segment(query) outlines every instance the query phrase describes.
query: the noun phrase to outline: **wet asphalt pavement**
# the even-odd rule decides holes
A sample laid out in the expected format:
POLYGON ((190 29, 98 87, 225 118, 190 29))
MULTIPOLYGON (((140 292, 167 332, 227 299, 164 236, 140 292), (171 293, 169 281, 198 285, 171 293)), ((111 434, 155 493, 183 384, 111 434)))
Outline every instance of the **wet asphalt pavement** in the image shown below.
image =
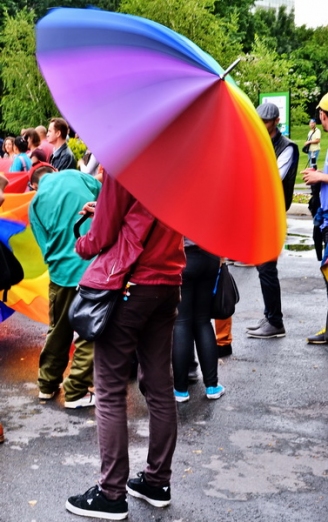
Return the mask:
MULTIPOLYGON (((245 326, 261 318, 263 306, 256 268, 230 266, 240 291, 241 299, 233 320, 233 356, 219 361, 219 380, 226 388, 226 394, 219 401, 207 401, 201 380, 190 387, 191 402, 178 405, 179 423, 178 443, 173 464, 172 505, 166 509, 156 509, 137 499, 129 498, 129 522, 328 522, 328 400, 327 396, 328 346, 309 346, 304 339, 324 326, 327 304, 326 291, 313 250, 302 254, 284 249, 279 262, 284 318, 287 336, 279 339, 261 340, 246 338, 245 326)), ((64 505, 68 496, 83 492, 97 481, 99 466, 94 409, 64 410, 62 394, 49 404, 41 404, 37 397, 36 379, 39 353, 44 341, 46 327, 15 314, 0 326, 0 378, 1 390, 0 417, 5 429, 6 441, 0 447, 0 522, 72 522, 84 519, 66 512, 64 505)), ((131 476, 144 468, 147 453, 148 422, 146 406, 135 382, 130 384, 128 397, 131 476)), ((305 237, 311 235, 311 221, 289 218, 289 231, 305 237)))

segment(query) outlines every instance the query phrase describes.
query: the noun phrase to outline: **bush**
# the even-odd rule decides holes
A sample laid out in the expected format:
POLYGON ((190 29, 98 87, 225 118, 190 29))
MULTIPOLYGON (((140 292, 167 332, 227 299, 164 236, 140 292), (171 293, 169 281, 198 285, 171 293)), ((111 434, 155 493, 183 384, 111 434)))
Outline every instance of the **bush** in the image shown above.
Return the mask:
POLYGON ((76 161, 77 161, 83 157, 87 149, 87 147, 84 143, 83 141, 78 138, 70 138, 68 142, 68 145, 72 151, 75 157, 76 161))

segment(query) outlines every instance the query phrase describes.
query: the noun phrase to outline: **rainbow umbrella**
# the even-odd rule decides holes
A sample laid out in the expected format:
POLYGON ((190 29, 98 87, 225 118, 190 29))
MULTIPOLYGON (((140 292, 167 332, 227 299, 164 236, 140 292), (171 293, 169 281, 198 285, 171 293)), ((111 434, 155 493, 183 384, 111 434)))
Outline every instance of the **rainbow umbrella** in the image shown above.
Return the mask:
POLYGON ((267 132, 250 101, 214 59, 186 38, 159 24, 143 18, 98 10, 61 8, 53 10, 37 24, 37 58, 39 66, 59 109, 110 175, 114 177, 158 218, 194 241, 208 251, 234 259, 256 264, 278 257, 285 238, 286 225, 282 186, 272 145, 267 132))
POLYGON ((24 272, 24 279, 18 284, 13 286, 8 292, 8 300, 4 304, 0 299, 0 323, 8 317, 15 311, 18 311, 32 319, 38 321, 48 324, 48 293, 49 277, 47 267, 44 263, 40 249, 36 242, 30 227, 28 216, 28 210, 29 204, 35 193, 31 192, 21 194, 6 194, 6 200, 0 208, 0 241, 13 250, 13 252, 22 265, 24 272))

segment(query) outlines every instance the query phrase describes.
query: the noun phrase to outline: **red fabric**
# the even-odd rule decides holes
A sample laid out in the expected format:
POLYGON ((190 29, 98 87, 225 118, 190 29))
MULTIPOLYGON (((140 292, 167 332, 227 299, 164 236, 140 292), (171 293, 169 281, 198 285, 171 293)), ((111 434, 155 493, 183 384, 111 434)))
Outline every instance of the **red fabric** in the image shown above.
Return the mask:
POLYGON ((93 288, 119 289, 123 286, 126 274, 138 258, 138 263, 130 279, 133 283, 146 285, 161 284, 181 285, 181 273, 185 263, 185 259, 181 234, 170 229, 160 222, 157 223, 145 248, 142 245, 145 240, 154 220, 153 216, 128 192, 117 182, 106 174, 97 204, 91 228, 87 234, 77 240, 76 247, 77 252, 85 259, 89 259, 99 254, 86 271, 80 284, 93 288))
POLYGON ((42 140, 39 146, 45 152, 46 156, 46 161, 49 162, 50 160, 50 158, 53 153, 53 145, 52 145, 45 139, 43 140, 42 140))
POLYGON ((6 178, 7 178, 9 182, 5 189, 6 194, 7 193, 22 193, 26 191, 29 178, 29 173, 27 172, 10 172, 6 173, 6 178))
POLYGON ((0 172, 6 173, 8 172, 13 160, 10 158, 0 158, 0 172))

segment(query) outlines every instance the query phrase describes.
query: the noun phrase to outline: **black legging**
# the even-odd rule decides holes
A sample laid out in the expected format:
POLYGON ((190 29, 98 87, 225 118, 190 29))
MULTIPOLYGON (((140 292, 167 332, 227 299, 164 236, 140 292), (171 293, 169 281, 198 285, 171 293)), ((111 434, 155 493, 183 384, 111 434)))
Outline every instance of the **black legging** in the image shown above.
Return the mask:
POLYGON ((211 321, 210 312, 211 298, 219 265, 219 258, 213 256, 195 246, 186 247, 187 264, 183 273, 182 298, 178 308, 178 316, 175 323, 173 338, 173 360, 174 386, 176 390, 182 392, 188 390, 188 374, 189 366, 193 359, 194 347, 195 342, 205 387, 216 387, 218 382, 217 367, 217 348, 215 334, 211 321))

